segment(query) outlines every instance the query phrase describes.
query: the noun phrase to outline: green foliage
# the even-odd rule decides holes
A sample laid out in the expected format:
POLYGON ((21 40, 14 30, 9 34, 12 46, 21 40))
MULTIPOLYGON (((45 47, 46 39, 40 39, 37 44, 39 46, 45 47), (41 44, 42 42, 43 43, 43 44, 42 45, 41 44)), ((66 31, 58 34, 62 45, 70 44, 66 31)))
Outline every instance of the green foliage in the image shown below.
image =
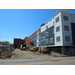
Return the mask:
POLYGON ((0 41, 0 44, 5 45, 9 45, 11 43, 7 41, 0 41))

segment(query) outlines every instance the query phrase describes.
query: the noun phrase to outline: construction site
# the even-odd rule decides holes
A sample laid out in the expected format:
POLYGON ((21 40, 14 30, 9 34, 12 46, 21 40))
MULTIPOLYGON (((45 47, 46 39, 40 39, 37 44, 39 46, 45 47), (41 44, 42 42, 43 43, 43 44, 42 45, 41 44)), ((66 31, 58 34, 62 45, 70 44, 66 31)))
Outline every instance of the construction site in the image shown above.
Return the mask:
POLYGON ((75 56, 75 34, 74 36, 75 30, 74 31, 75 27, 75 15, 70 13, 70 11, 62 9, 59 9, 58 11, 54 13, 52 18, 46 23, 42 23, 41 26, 41 27, 28 37, 23 38, 25 39, 18 38, 14 38, 14 48, 13 52, 12 49, 10 49, 3 51, 1 46, 0 52, 1 51, 0 53, 1 57, 1 58, 14 59, 38 59, 42 58, 41 59, 45 58, 58 57, 73 56, 75 56), (6 58, 9 57, 11 58, 6 58))
POLYGON ((75 54, 75 34, 74 36, 75 29, 74 31, 75 27, 75 22, 74 18, 75 20, 75 15, 70 13, 71 11, 66 10, 62 9, 60 9, 52 15, 52 18, 45 23, 43 23, 42 22, 41 27, 28 37, 23 38, 25 39, 14 38, 14 48, 17 48, 22 49, 24 45, 25 47, 25 49, 29 49, 29 50, 34 52, 35 51, 39 51, 39 53, 50 54, 52 53, 50 52, 58 53, 62 55, 63 56, 74 56, 75 54))

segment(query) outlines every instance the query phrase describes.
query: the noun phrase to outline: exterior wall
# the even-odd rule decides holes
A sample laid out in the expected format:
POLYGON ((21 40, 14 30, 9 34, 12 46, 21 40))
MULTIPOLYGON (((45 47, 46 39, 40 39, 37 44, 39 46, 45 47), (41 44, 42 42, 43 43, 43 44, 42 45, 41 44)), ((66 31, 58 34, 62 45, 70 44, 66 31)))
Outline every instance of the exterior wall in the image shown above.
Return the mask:
POLYGON ((62 21, 61 16, 61 12, 58 13, 58 14, 54 16, 54 27, 55 39, 55 46, 62 46, 63 45, 62 34, 62 21), (56 37, 57 37, 60 36, 60 41, 58 42, 56 41, 56 37), (60 27, 60 31, 56 32, 56 27, 60 26, 58 27, 60 27), (56 24, 56 18, 59 17, 59 20, 56 24))
MULTIPOLYGON (((59 10, 55 13, 53 18, 47 23, 41 27, 41 33, 45 31, 46 30, 46 26, 48 26, 48 28, 49 28, 54 25, 54 36, 55 38, 54 39, 55 41, 53 46, 73 46, 73 44, 72 40, 73 42, 72 37, 72 30, 71 23, 75 23, 75 15, 74 14, 70 14, 70 11, 61 9, 62 10, 59 10), (64 25, 70 26, 69 27, 69 31, 65 31, 64 29, 64 25), (65 36, 70 36, 70 41, 65 41, 65 36), (63 17, 64 15, 67 16, 68 16, 68 21, 65 21, 63 17), (60 26, 58 27, 60 27, 60 31, 56 32, 56 27, 60 26), (56 37, 57 37, 60 36, 60 40, 61 41, 57 42, 56 37), (59 21, 57 22, 56 23, 56 18, 59 17, 59 21)), ((50 44, 50 46, 51 46, 51 45, 50 44)))
POLYGON ((53 19, 48 22, 48 23, 41 27, 41 32, 42 32, 46 30, 46 26, 48 26, 49 29, 51 27, 54 26, 54 36, 55 38, 54 39, 55 41, 53 46, 62 46, 63 45, 62 38, 62 25, 61 16, 61 12, 58 13, 58 14, 53 17, 55 18, 51 18, 53 19), (56 37, 57 37, 60 36, 60 41, 58 42, 56 42, 56 37), (56 32, 56 27, 57 27, 60 26, 60 31, 56 32), (56 24, 56 18, 59 17, 59 20, 56 24))
POLYGON ((25 37, 24 39, 24 43, 26 46, 26 48, 28 44, 27 43, 27 38, 29 37, 25 37))
POLYGON ((53 26, 47 29, 39 34, 40 37, 39 42, 39 46, 47 46, 54 45, 55 40, 54 39, 54 30, 53 32, 54 28, 54 24, 53 26), (50 39, 53 39, 51 43, 50 39), (48 32, 48 36, 47 34, 48 32))
POLYGON ((24 44, 24 40, 16 38, 14 38, 14 48, 20 48, 20 45, 23 44, 24 44))
MULTIPOLYGON (((54 27, 55 28, 51 31, 50 32, 51 35, 53 33, 54 40, 54 44, 50 45, 52 44, 48 44, 46 45, 45 42, 47 41, 42 41, 42 45, 41 46, 47 46, 45 47, 49 46, 47 47, 52 46, 73 46, 73 44, 72 40, 73 42, 72 37, 72 30, 71 23, 75 23, 75 15, 74 14, 70 14, 70 11, 61 9, 59 10, 55 13, 53 18, 49 21, 46 23, 44 23, 46 24, 40 27, 42 28, 39 29, 26 39, 27 43, 26 43, 28 48, 29 46, 30 48, 30 41, 32 41, 32 38, 34 40, 35 35, 37 40, 36 41, 36 45, 38 48, 40 41, 38 41, 42 39, 41 38, 40 36, 46 36, 42 34, 45 32, 44 31, 46 32, 47 30, 48 29, 52 27, 53 25, 54 27), (69 27, 69 31, 65 31, 64 29, 64 25, 70 26, 69 27), (65 41, 65 36, 70 36, 70 41, 65 41), (68 16, 68 21, 65 21, 63 17, 64 15, 67 16, 68 16), (57 37, 60 36, 60 41, 57 41, 56 37, 57 37), (56 29, 59 25, 60 29, 59 31, 56 31, 56 29), (57 22, 56 23, 56 18, 59 17, 59 21, 57 22), (41 33, 40 34, 38 33, 41 29, 41 33)), ((45 38, 46 40, 47 37, 45 37, 45 38)), ((48 37, 49 38, 50 38, 50 36, 48 37)), ((50 41, 51 40, 49 40, 49 41, 50 41)))
POLYGON ((70 18, 71 18, 71 30, 72 31, 71 34, 72 34, 72 40, 73 41, 72 44, 73 44, 73 46, 75 46, 75 43, 74 42, 75 42, 75 30, 74 30, 75 26, 74 26, 75 25, 75 15, 74 14, 70 14, 70 18), (74 25, 72 26, 73 23, 74 25), (72 27, 73 27, 73 28, 72 27), (73 30, 72 30, 73 29, 73 30))
POLYGON ((72 39, 74 47, 75 45, 75 23, 71 23, 72 35, 72 39))
POLYGON ((70 13, 66 12, 62 12, 62 24, 63 36, 63 46, 72 46, 73 45, 72 42, 72 34, 71 25, 71 20, 72 22, 70 13), (65 31, 64 29, 64 25, 70 26, 69 27, 69 31, 65 31), (70 41, 65 41, 65 36, 70 36, 70 41), (68 16, 68 21, 64 21, 63 16, 65 16, 63 15, 68 16))
MULTIPOLYGON (((29 47, 30 47, 30 42, 31 42, 33 37, 37 36, 38 38, 37 39, 37 43, 39 39, 38 31, 39 32, 42 30, 40 28, 36 31, 25 40, 26 42, 26 46, 29 47)), ((38 47, 38 44, 37 45, 38 47)))
POLYGON ((54 25, 53 20, 54 22, 54 18, 41 27, 41 32, 45 31, 46 30, 46 26, 48 26, 48 28, 49 28, 54 25))

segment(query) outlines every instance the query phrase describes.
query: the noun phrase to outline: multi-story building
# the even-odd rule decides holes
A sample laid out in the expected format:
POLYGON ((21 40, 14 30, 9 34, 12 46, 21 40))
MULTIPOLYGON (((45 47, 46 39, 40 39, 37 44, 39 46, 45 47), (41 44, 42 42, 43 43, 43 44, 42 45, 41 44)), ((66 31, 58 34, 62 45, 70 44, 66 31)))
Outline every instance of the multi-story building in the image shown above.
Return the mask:
POLYGON ((75 51, 73 51, 73 49, 71 47, 75 46, 75 15, 70 13, 70 11, 62 9, 59 9, 55 14, 54 12, 53 18, 49 21, 48 22, 43 24, 42 26, 41 24, 41 33, 39 35, 39 47, 57 47, 55 48, 59 47, 60 48, 62 52, 66 54, 67 52, 67 54, 74 53, 75 51))
POLYGON ((75 34, 74 36, 75 28, 75 15, 70 13, 70 11, 62 9, 60 9, 52 15, 52 19, 47 22, 48 23, 44 23, 40 26, 42 27, 38 29, 38 30, 28 37, 27 37, 23 40, 25 40, 25 43, 27 47, 30 47, 30 42, 33 41, 34 42, 34 46, 41 47, 45 47, 58 50, 58 51, 63 53, 66 54, 73 54, 71 55, 75 54, 75 50, 73 48, 75 45, 75 34))
MULTIPOLYGON (((41 30, 40 31, 40 27, 38 30, 33 33, 33 34, 28 37, 27 37, 23 40, 25 40, 26 47, 30 48, 28 47, 30 47, 30 42, 31 42, 33 38, 37 36, 38 37, 41 30)), ((40 39, 37 39, 37 43, 39 40, 40 39)), ((38 44, 37 45, 38 47, 38 44)))

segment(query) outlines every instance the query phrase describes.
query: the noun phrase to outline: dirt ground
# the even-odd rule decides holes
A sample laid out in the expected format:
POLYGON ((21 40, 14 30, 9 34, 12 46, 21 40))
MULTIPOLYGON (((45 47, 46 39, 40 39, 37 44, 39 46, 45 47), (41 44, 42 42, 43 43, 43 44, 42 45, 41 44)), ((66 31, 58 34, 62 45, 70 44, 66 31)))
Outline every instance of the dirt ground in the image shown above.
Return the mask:
POLYGON ((4 60, 9 59, 7 60, 20 59, 46 59, 55 57, 57 57, 52 54, 44 54, 36 52, 33 53, 32 51, 24 51, 19 49, 15 49, 12 53, 12 54, 11 58, 1 59, 0 60, 4 60))
POLYGON ((50 58, 53 57, 47 54, 43 54, 36 52, 33 53, 32 51, 23 51, 19 49, 15 49, 13 53, 12 54, 11 58, 9 59, 39 59, 50 58))

